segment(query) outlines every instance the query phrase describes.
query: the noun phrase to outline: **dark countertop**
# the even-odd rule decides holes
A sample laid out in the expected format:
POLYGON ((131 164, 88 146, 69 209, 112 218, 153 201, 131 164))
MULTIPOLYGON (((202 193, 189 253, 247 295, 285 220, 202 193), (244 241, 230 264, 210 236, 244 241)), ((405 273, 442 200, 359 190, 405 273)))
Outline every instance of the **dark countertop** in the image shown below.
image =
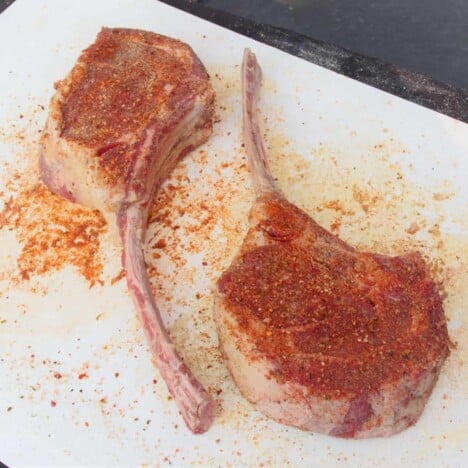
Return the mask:
POLYGON ((328 43, 334 44, 364 55, 371 56, 446 83, 459 88, 468 88, 468 0, 269 0, 198 0, 197 3, 229 12, 262 23, 282 27, 328 43))

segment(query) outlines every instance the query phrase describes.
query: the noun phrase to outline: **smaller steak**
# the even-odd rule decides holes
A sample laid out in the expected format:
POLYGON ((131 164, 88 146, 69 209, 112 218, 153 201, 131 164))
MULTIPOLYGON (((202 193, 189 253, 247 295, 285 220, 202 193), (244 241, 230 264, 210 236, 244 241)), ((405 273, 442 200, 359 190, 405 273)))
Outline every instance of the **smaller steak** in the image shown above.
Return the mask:
POLYGON ((395 257, 359 252, 321 227, 305 213, 287 201, 276 187, 270 171, 259 128, 256 108, 259 92, 261 71, 253 54, 246 50, 242 70, 244 138, 257 197, 250 215, 251 226, 240 250, 230 266, 218 280, 214 311, 221 349, 231 373, 243 395, 265 414, 282 423, 339 437, 362 438, 392 435, 417 422, 437 380, 441 367, 449 353, 449 340, 441 300, 422 257, 416 253, 395 257))
POLYGON ((56 84, 56 92, 51 102, 49 116, 41 143, 40 166, 43 182, 54 192, 70 200, 101 211, 117 223, 123 246, 122 263, 126 273, 128 287, 139 315, 158 368, 181 411, 187 426, 195 433, 207 431, 214 417, 214 401, 179 357, 166 331, 150 287, 142 247, 144 241, 148 212, 155 195, 180 158, 205 141, 211 135, 214 95, 205 68, 189 46, 177 40, 149 32, 129 29, 112 29, 104 28, 91 46, 84 51, 67 77, 56 84))

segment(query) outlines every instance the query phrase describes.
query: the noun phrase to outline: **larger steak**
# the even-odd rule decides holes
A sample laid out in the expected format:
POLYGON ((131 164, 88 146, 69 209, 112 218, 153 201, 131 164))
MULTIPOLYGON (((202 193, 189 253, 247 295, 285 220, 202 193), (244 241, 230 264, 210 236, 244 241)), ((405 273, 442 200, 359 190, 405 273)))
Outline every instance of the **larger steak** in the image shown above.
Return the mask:
POLYGON ((56 84, 56 92, 51 102, 49 116, 41 143, 40 167, 43 180, 52 191, 70 200, 115 216, 123 246, 122 262, 126 271, 127 283, 159 369, 177 403, 188 426, 193 432, 204 432, 213 420, 214 406, 212 398, 192 375, 177 353, 166 331, 149 284, 142 247, 150 204, 162 183, 180 158, 205 141, 211 133, 214 96, 205 68, 189 46, 179 41, 149 32, 127 29, 104 29, 99 34, 94 44, 84 51, 67 77, 56 84))
POLYGON ((214 311, 221 348, 232 376, 245 397, 264 413, 282 423, 339 437, 360 438, 392 435, 417 422, 436 382, 442 365, 449 353, 449 340, 441 300, 422 258, 418 253, 395 257, 359 252, 321 227, 302 211, 287 201, 275 186, 268 165, 255 111, 260 85, 260 69, 253 54, 246 50, 242 72, 244 137, 257 196, 250 215, 251 227, 237 256, 218 282, 214 311))

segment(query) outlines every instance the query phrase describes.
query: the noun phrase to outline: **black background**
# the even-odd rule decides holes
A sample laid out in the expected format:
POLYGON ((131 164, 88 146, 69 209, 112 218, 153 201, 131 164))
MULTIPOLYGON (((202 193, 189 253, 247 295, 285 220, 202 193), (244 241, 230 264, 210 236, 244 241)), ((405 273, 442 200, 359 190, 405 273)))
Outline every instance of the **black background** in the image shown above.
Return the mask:
POLYGON ((443 81, 457 87, 468 88, 468 0, 211 0, 201 0, 197 3, 227 11, 242 17, 292 30, 322 41, 338 45, 362 54, 378 58, 404 68, 427 75, 438 81, 443 81))

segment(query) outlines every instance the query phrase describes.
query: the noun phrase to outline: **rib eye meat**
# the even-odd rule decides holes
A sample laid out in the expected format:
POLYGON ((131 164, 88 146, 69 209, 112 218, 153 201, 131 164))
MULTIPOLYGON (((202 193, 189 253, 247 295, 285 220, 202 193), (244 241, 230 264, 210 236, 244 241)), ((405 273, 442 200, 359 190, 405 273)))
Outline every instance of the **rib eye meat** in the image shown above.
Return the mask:
POLYGON ((194 377, 178 355, 166 331, 150 287, 142 248, 149 208, 158 189, 179 160, 190 151, 207 140, 212 130, 214 94, 205 68, 189 46, 175 39, 140 30, 103 28, 94 43, 83 52, 67 77, 56 84, 56 92, 51 101, 49 115, 41 143, 40 166, 43 181, 54 192, 70 200, 101 211, 116 220, 123 246, 122 263, 126 273, 128 287, 139 315, 159 370, 181 411, 187 425, 194 433, 203 432, 211 425, 214 413, 214 403, 211 397, 194 377))
POLYGON ((218 280, 214 311, 221 349, 230 371, 242 394, 265 414, 282 423, 339 437, 362 438, 392 435, 417 422, 437 380, 442 365, 449 353, 449 339, 441 300, 422 257, 417 253, 394 257, 359 252, 321 227, 305 213, 287 201, 276 187, 269 168, 258 124, 256 109, 262 73, 254 55, 246 50, 242 70, 244 138, 257 197, 250 213, 250 228, 242 245, 231 265, 218 280))

